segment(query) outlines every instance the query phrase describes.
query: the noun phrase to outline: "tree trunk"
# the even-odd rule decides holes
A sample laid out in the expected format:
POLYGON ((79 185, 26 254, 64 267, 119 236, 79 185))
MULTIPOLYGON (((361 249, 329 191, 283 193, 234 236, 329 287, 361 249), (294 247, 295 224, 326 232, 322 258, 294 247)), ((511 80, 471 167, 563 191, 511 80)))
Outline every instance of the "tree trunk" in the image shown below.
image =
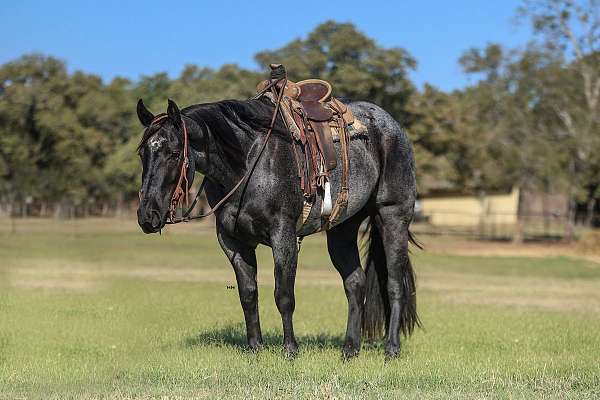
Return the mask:
POLYGON ((54 214, 54 218, 58 219, 62 217, 63 213, 63 209, 64 205, 62 201, 59 201, 55 203, 54 214))
POLYGON ((575 236, 575 222, 574 224, 575 216, 575 203, 571 198, 569 201, 569 207, 567 215, 567 218, 565 226, 565 232, 564 241, 568 243, 572 242, 575 236))
POLYGON ((125 203, 123 194, 121 193, 119 193, 117 197, 116 210, 116 216, 118 217, 122 217, 124 213, 124 203, 125 203))
POLYGON ((591 227, 593 221, 595 208, 596 206, 596 198, 591 198, 587 200, 586 209, 586 213, 585 222, 584 222, 586 227, 591 227))

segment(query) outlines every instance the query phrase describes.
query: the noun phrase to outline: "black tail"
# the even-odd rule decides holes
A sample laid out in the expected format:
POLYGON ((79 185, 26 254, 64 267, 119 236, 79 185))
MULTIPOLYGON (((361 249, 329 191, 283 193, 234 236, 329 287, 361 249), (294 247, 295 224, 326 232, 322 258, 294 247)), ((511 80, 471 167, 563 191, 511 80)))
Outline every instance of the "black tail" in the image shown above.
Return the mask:
MULTIPOLYGON (((364 337, 370 340, 384 337, 389 325, 390 313, 390 307, 387 290, 387 267, 382 238, 376 226, 369 220, 368 229, 364 233, 369 235, 363 245, 366 250, 366 293, 362 332, 364 337)), ((415 326, 421 326, 416 307, 416 294, 415 275, 408 254, 405 263, 402 267, 402 291, 400 319, 400 329, 405 337, 411 335, 415 326)), ((415 239, 409 231, 409 240, 418 247, 423 248, 415 239)))

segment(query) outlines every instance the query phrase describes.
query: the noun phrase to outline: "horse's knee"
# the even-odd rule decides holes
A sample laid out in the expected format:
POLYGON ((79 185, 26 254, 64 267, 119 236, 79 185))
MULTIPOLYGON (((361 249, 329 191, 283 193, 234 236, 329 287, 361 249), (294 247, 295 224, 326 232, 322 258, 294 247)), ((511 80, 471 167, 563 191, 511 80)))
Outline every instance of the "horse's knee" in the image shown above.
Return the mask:
POLYGON ((244 309, 249 309, 254 308, 257 302, 258 298, 258 289, 256 285, 249 285, 241 288, 240 293, 240 301, 244 309))
POLYGON ((277 307, 280 312, 284 312, 293 311, 295 307, 295 301, 293 293, 291 291, 283 289, 275 289, 275 299, 277 307))

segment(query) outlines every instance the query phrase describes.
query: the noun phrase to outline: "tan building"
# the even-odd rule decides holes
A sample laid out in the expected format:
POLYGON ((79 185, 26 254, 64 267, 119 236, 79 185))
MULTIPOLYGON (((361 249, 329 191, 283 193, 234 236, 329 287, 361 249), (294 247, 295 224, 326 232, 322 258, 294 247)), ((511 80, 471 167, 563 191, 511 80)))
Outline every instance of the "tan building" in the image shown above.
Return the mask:
POLYGON ((421 226, 422 230, 432 233, 468 233, 497 238, 522 237, 559 237, 564 234, 567 221, 568 209, 568 200, 566 195, 561 193, 546 193, 524 190, 515 187, 509 193, 499 193, 476 195, 435 195, 419 199, 418 213, 425 224, 421 226))
POLYGON ((516 224, 519 207, 519 188, 513 188, 511 192, 506 194, 494 194, 478 196, 473 195, 438 197, 430 197, 420 199, 421 212, 431 225, 440 226, 473 227, 490 224, 512 225, 516 224))

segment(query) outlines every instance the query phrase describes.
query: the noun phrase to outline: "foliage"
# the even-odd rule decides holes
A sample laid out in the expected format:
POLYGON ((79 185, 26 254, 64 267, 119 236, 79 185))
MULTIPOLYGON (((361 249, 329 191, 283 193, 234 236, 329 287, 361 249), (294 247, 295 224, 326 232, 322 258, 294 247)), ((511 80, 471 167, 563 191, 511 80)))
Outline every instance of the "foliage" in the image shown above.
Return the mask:
POLYGON ((542 77, 540 84, 547 107, 547 112, 557 118, 553 128, 557 132, 558 142, 564 155, 563 174, 567 181, 566 194, 574 201, 584 202, 587 207, 587 224, 591 222, 595 205, 600 197, 600 159, 599 155, 600 147, 600 0, 527 0, 519 10, 520 16, 530 21, 536 36, 536 44, 553 62, 546 75, 542 77))
POLYGON ((416 61, 405 50, 398 48, 384 49, 360 32, 351 23, 337 23, 333 21, 327 21, 311 32, 305 40, 297 39, 278 50, 261 52, 256 55, 256 60, 266 68, 271 63, 282 63, 288 69, 291 79, 304 79, 308 77, 318 77, 330 81, 335 88, 337 95, 357 100, 367 100, 377 103, 406 124, 409 118, 406 107, 409 97, 414 93, 414 87, 407 76, 409 70, 416 68, 416 61))
MULTIPOLYGON (((235 65, 224 65, 217 70, 188 64, 176 80, 163 73, 142 77, 136 84, 118 77, 105 85, 99 77, 81 72, 68 73, 64 61, 33 53, 0 67, 0 203, 16 206, 31 202, 41 210, 54 208, 58 215, 75 206, 79 213, 95 213, 136 198, 140 166, 134 151, 141 129, 135 117, 135 100, 140 97, 156 113, 163 111, 168 97, 184 105, 234 98, 243 99, 251 97, 258 82, 266 77, 265 73, 243 69, 235 65)), ((305 41, 295 41, 279 50, 257 54, 257 60, 283 61, 293 77, 302 78, 319 76, 331 80, 338 95, 374 100, 401 118, 406 115, 406 103, 414 89, 407 77, 407 70, 415 65, 414 60, 402 49, 384 49, 358 31, 350 24, 339 24, 331 21, 318 26, 305 41), (290 59, 297 45, 305 49, 298 60, 290 59)))
POLYGON ((515 185, 551 192, 564 192, 573 200, 588 204, 588 215, 600 195, 600 4, 597 0, 574 1, 565 0, 527 0, 518 11, 519 16, 532 24, 536 37, 523 49, 507 49, 499 43, 491 43, 482 49, 473 48, 465 52, 459 61, 465 72, 477 78, 476 84, 446 95, 428 86, 410 100, 417 118, 411 129, 418 145, 417 154, 423 157, 416 162, 421 165, 421 193, 433 189, 451 189, 458 191, 506 189, 515 185))
POLYGON ((9 212, 63 213, 74 208, 80 213, 96 213, 124 205, 136 199, 140 166, 134 151, 141 129, 135 115, 135 101, 141 97, 154 113, 163 111, 169 97, 184 105, 234 98, 243 99, 253 96, 256 83, 265 78, 269 63, 283 63, 294 80, 319 77, 332 81, 337 96, 377 102, 405 126, 414 143, 419 191, 424 195, 432 191, 473 192, 507 189, 515 185, 568 194, 575 201, 587 204, 592 211, 600 193, 600 10, 598 0, 525 0, 518 12, 524 21, 531 22, 536 36, 525 49, 508 49, 499 43, 490 43, 484 49, 471 48, 458 60, 464 71, 475 78, 475 84, 447 93, 427 84, 418 91, 407 76, 417 61, 403 49, 382 47, 351 24, 328 21, 318 26, 304 38, 298 38, 278 49, 259 52, 255 58, 263 71, 249 70, 230 64, 215 69, 189 65, 174 80, 164 73, 141 77, 136 83, 120 78, 105 83, 99 77, 81 72, 68 73, 64 61, 32 53, 0 67, 0 205, 9 206, 9 212))
POLYGON ((119 106, 131 100, 127 90, 129 82, 118 78, 106 86, 99 77, 78 72, 68 76, 65 64, 56 58, 37 55, 29 55, 0 67, 0 121, 0 144, 3 170, 2 179, 3 194, 23 200, 30 196, 44 203, 66 203, 79 204, 90 199, 100 200, 109 198, 111 188, 107 186, 103 170, 106 159, 114 150, 128 138, 132 119, 132 111, 119 106))

